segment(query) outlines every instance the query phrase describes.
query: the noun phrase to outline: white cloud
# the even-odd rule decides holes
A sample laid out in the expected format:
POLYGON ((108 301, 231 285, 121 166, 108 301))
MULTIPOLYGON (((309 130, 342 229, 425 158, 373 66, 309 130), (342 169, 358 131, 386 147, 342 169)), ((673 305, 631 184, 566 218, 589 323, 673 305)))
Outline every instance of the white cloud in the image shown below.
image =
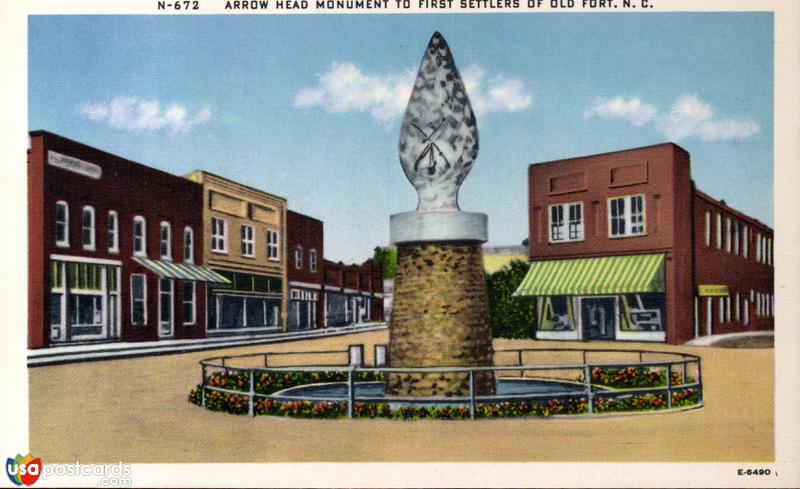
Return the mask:
POLYGON ((660 113, 656 107, 643 103, 640 99, 620 97, 596 99, 594 105, 584 112, 584 117, 617 118, 624 119, 637 126, 642 126, 652 121, 656 130, 671 140, 678 141, 688 138, 698 138, 704 141, 713 141, 748 138, 760 132, 760 126, 752 119, 737 120, 733 119, 718 120, 714 118, 714 111, 711 105, 701 100, 696 94, 685 94, 677 98, 668 113, 660 113))
MULTIPOLYGON (((329 71, 319 76, 317 85, 312 88, 304 88, 297 92, 294 102, 295 107, 303 108, 319 106, 330 113, 367 112, 377 121, 388 124, 403 114, 412 90, 416 72, 411 69, 401 73, 375 74, 366 74, 352 62, 334 63, 329 71)), ((485 82, 485 71, 477 65, 470 65, 461 73, 474 109, 479 116, 492 112, 521 110, 527 108, 532 102, 533 98, 526 90, 522 81, 517 78, 507 78, 502 75, 497 75, 485 82)))
POLYGON ((760 130, 759 124, 752 120, 724 120, 720 121, 714 120, 714 111, 710 105, 702 101, 695 95, 688 94, 678 98, 673 105, 669 113, 660 116, 656 122, 656 127, 659 132, 672 139, 679 140, 691 137, 697 137, 705 141, 711 141, 746 138, 757 134, 760 130))
POLYGON ((626 99, 622 97, 606 98, 598 97, 593 106, 585 111, 584 116, 586 118, 596 117, 607 118, 617 117, 625 119, 637 126, 642 126, 651 120, 657 112, 657 109, 651 105, 642 103, 639 98, 634 98, 626 99))
POLYGON ((212 115, 211 108, 205 107, 190 117, 185 107, 176 104, 172 104, 165 107, 157 100, 144 100, 133 97, 117 97, 108 102, 85 102, 79 108, 79 113, 93 122, 106 122, 110 127, 127 130, 169 130, 171 134, 181 134, 190 132, 197 126, 209 123, 212 115))

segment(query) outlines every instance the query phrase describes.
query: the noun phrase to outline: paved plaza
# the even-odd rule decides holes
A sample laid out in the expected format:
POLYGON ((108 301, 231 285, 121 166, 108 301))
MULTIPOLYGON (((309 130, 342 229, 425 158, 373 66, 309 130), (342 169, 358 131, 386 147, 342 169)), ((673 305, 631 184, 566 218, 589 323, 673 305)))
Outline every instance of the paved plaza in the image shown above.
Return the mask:
POLYGON ((345 350, 350 344, 363 344, 368 363, 374 344, 388 343, 387 330, 337 337, 179 354, 30 368, 30 450, 48 462, 115 462, 119 460, 130 463, 399 461, 404 462, 463 461, 699 462, 704 461, 768 462, 774 460, 774 351, 770 348, 705 348, 635 343, 575 343, 520 340, 494 340, 495 349, 530 347, 570 347, 666 350, 692 353, 702 356, 705 407, 682 412, 589 418, 510 419, 465 421, 412 421, 355 419, 321 420, 237 416, 207 411, 186 401, 187 395, 199 380, 198 360, 212 356, 253 352, 345 350))

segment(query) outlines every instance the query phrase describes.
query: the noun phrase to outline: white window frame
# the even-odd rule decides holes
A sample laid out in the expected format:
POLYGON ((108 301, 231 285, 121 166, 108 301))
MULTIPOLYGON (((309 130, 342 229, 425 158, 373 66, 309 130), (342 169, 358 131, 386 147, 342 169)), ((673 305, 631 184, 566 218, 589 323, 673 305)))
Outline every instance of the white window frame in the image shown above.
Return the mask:
POLYGON ((295 268, 299 270, 303 268, 303 247, 301 246, 297 246, 294 253, 295 263, 295 268))
POLYGON ((719 321, 721 324, 726 322, 725 319, 725 297, 719 297, 718 299, 719 313, 719 321))
POLYGON ((732 220, 730 217, 726 217, 725 242, 725 250, 728 254, 732 252, 732 220))
POLYGON ((110 210, 108 213, 107 229, 108 243, 108 250, 112 253, 119 253, 119 218, 118 213, 114 210, 110 210), (113 228, 111 224, 113 221, 113 228))
POLYGON ((194 248, 193 229, 189 226, 184 227, 183 240, 183 261, 187 263, 194 263, 194 248))
POLYGON ((731 299, 730 295, 729 295, 725 297, 725 310, 726 316, 725 314, 726 322, 728 323, 732 322, 731 303, 731 299))
POLYGON ((756 252, 755 250, 756 259, 757 263, 762 263, 762 237, 761 233, 756 233, 756 252))
POLYGON ((135 326, 142 326, 147 325, 147 280, 145 274, 130 274, 131 286, 130 290, 131 306, 131 324, 135 326), (143 294, 142 298, 138 299, 134 297, 134 280, 140 277, 143 282, 143 286, 142 288, 143 294), (141 301, 143 305, 143 322, 137 322, 134 313, 135 309, 134 305, 136 301, 141 301))
POLYGON ((711 218, 711 212, 706 210, 705 215, 705 225, 704 232, 706 248, 711 246, 712 225, 711 218))
POLYGON ((742 255, 741 254, 741 248, 740 244, 741 234, 741 224, 737 219, 733 223, 733 253, 738 256, 742 255))
POLYGON ((95 208, 89 205, 85 205, 82 210, 81 219, 81 241, 83 249, 94 251, 96 248, 96 229, 95 208), (85 221, 85 217, 88 210, 90 217, 90 226, 87 228, 85 221), (86 243, 85 234, 88 228, 89 233, 90 243, 86 243))
POLYGON ((740 298, 740 294, 737 292, 735 295, 735 319, 738 323, 739 322, 741 321, 741 317, 740 298))
POLYGON ((268 229, 266 230, 267 242, 267 259, 271 261, 280 261, 280 254, 279 235, 278 230, 268 229))
POLYGON ((750 303, 746 298, 743 302, 743 323, 745 326, 749 325, 750 320, 749 317, 749 307, 750 303))
POLYGON ((227 238, 228 232, 227 220, 215 217, 211 217, 211 252, 215 253, 228 254, 227 238))
POLYGON ((56 216, 55 220, 56 226, 56 246, 65 248, 69 247, 69 206, 67 202, 62 200, 56 201, 56 216), (58 236, 58 227, 63 224, 64 232, 64 239, 59 241, 58 236), (58 209, 63 206, 64 212, 64 219, 63 223, 58 220, 58 209))
POLYGON ((185 305, 190 302, 191 306, 192 316, 191 321, 187 321, 185 315, 183 316, 182 320, 184 325, 196 325, 196 283, 193 281, 185 281, 183 289, 183 306, 180 312, 183 314, 185 310, 185 305), (186 286, 190 284, 192 293, 191 296, 191 300, 187 300, 186 293, 186 286))
POLYGON ((310 271, 312 272, 316 272, 318 268, 317 255, 316 249, 310 249, 309 251, 309 255, 310 271))
POLYGON ((585 215, 582 201, 568 202, 548 205, 548 230, 550 243, 579 242, 584 241, 585 237, 585 215), (553 231, 553 209, 558 208, 562 218, 559 233, 560 238, 555 237, 553 231), (579 209, 580 217, 576 222, 571 219, 571 212, 573 208, 579 209), (576 232, 574 237, 571 236, 572 226, 575 226, 576 232))
POLYGON ((172 260, 172 239, 171 226, 169 222, 163 221, 160 224, 159 248, 161 259, 172 260), (166 239, 165 236, 165 230, 166 232, 166 239))
POLYGON ((745 225, 744 224, 743 231, 742 256, 745 258, 749 258, 749 239, 750 237, 749 226, 745 225))
POLYGON ((241 251, 243 257, 255 257, 255 230, 253 226, 245 224, 241 226, 240 230, 241 238, 241 251))
POLYGON ((716 213, 716 248, 721 250, 723 247, 723 241, 722 216, 720 213, 716 213))
POLYGON ((771 266, 773 263, 773 241, 771 237, 767 237, 767 264, 771 266))
POLYGON ((644 193, 612 197, 607 198, 608 224, 608 237, 612 239, 617 239, 643 236, 647 236, 647 219, 646 198, 644 193), (614 201, 623 200, 623 213, 621 217, 624 221, 624 232, 621 234, 613 234, 612 220, 615 218, 612 214, 612 206, 614 201), (642 205, 641 212, 641 223, 633 223, 632 202, 636 198, 641 198, 642 205), (634 233, 632 230, 634 226, 637 226, 641 224, 641 231, 634 233))
POLYGON ((146 235, 147 237, 146 219, 142 216, 138 215, 133 218, 133 238, 132 242, 133 248, 133 252, 134 256, 147 256, 147 244, 146 235), (141 223, 141 236, 138 238, 141 244, 141 249, 137 249, 137 235, 136 231, 137 223, 141 223))

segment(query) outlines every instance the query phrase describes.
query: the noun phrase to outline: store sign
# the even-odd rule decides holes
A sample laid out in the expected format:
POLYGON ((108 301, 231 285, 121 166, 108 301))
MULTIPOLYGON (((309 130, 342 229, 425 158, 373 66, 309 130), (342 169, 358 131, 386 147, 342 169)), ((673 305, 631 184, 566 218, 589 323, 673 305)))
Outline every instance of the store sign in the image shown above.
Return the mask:
POLYGON ((52 151, 48 151, 48 164, 72 172, 97 180, 102 176, 102 171, 101 167, 95 164, 82 160, 68 156, 52 151))
POLYGON ((698 285, 698 296, 729 296, 729 290, 727 285, 698 285))

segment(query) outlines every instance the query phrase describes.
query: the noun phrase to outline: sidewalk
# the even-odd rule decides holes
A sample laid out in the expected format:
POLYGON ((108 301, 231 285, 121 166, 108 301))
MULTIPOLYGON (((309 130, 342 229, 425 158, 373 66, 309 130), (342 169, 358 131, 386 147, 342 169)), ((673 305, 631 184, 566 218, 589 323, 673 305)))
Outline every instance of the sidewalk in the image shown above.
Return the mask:
POLYGON ((684 344, 687 346, 714 346, 719 343, 742 338, 763 338, 774 337, 774 331, 753 331, 751 332, 745 332, 724 334, 704 336, 698 337, 684 344))
POLYGON ((36 367, 69 363, 181 353, 230 347, 276 343, 381 330, 387 328, 387 324, 374 322, 357 325, 292 332, 218 337, 211 337, 203 339, 181 340, 167 340, 131 343, 127 342, 101 343, 65 346, 28 350, 28 367, 36 367))

